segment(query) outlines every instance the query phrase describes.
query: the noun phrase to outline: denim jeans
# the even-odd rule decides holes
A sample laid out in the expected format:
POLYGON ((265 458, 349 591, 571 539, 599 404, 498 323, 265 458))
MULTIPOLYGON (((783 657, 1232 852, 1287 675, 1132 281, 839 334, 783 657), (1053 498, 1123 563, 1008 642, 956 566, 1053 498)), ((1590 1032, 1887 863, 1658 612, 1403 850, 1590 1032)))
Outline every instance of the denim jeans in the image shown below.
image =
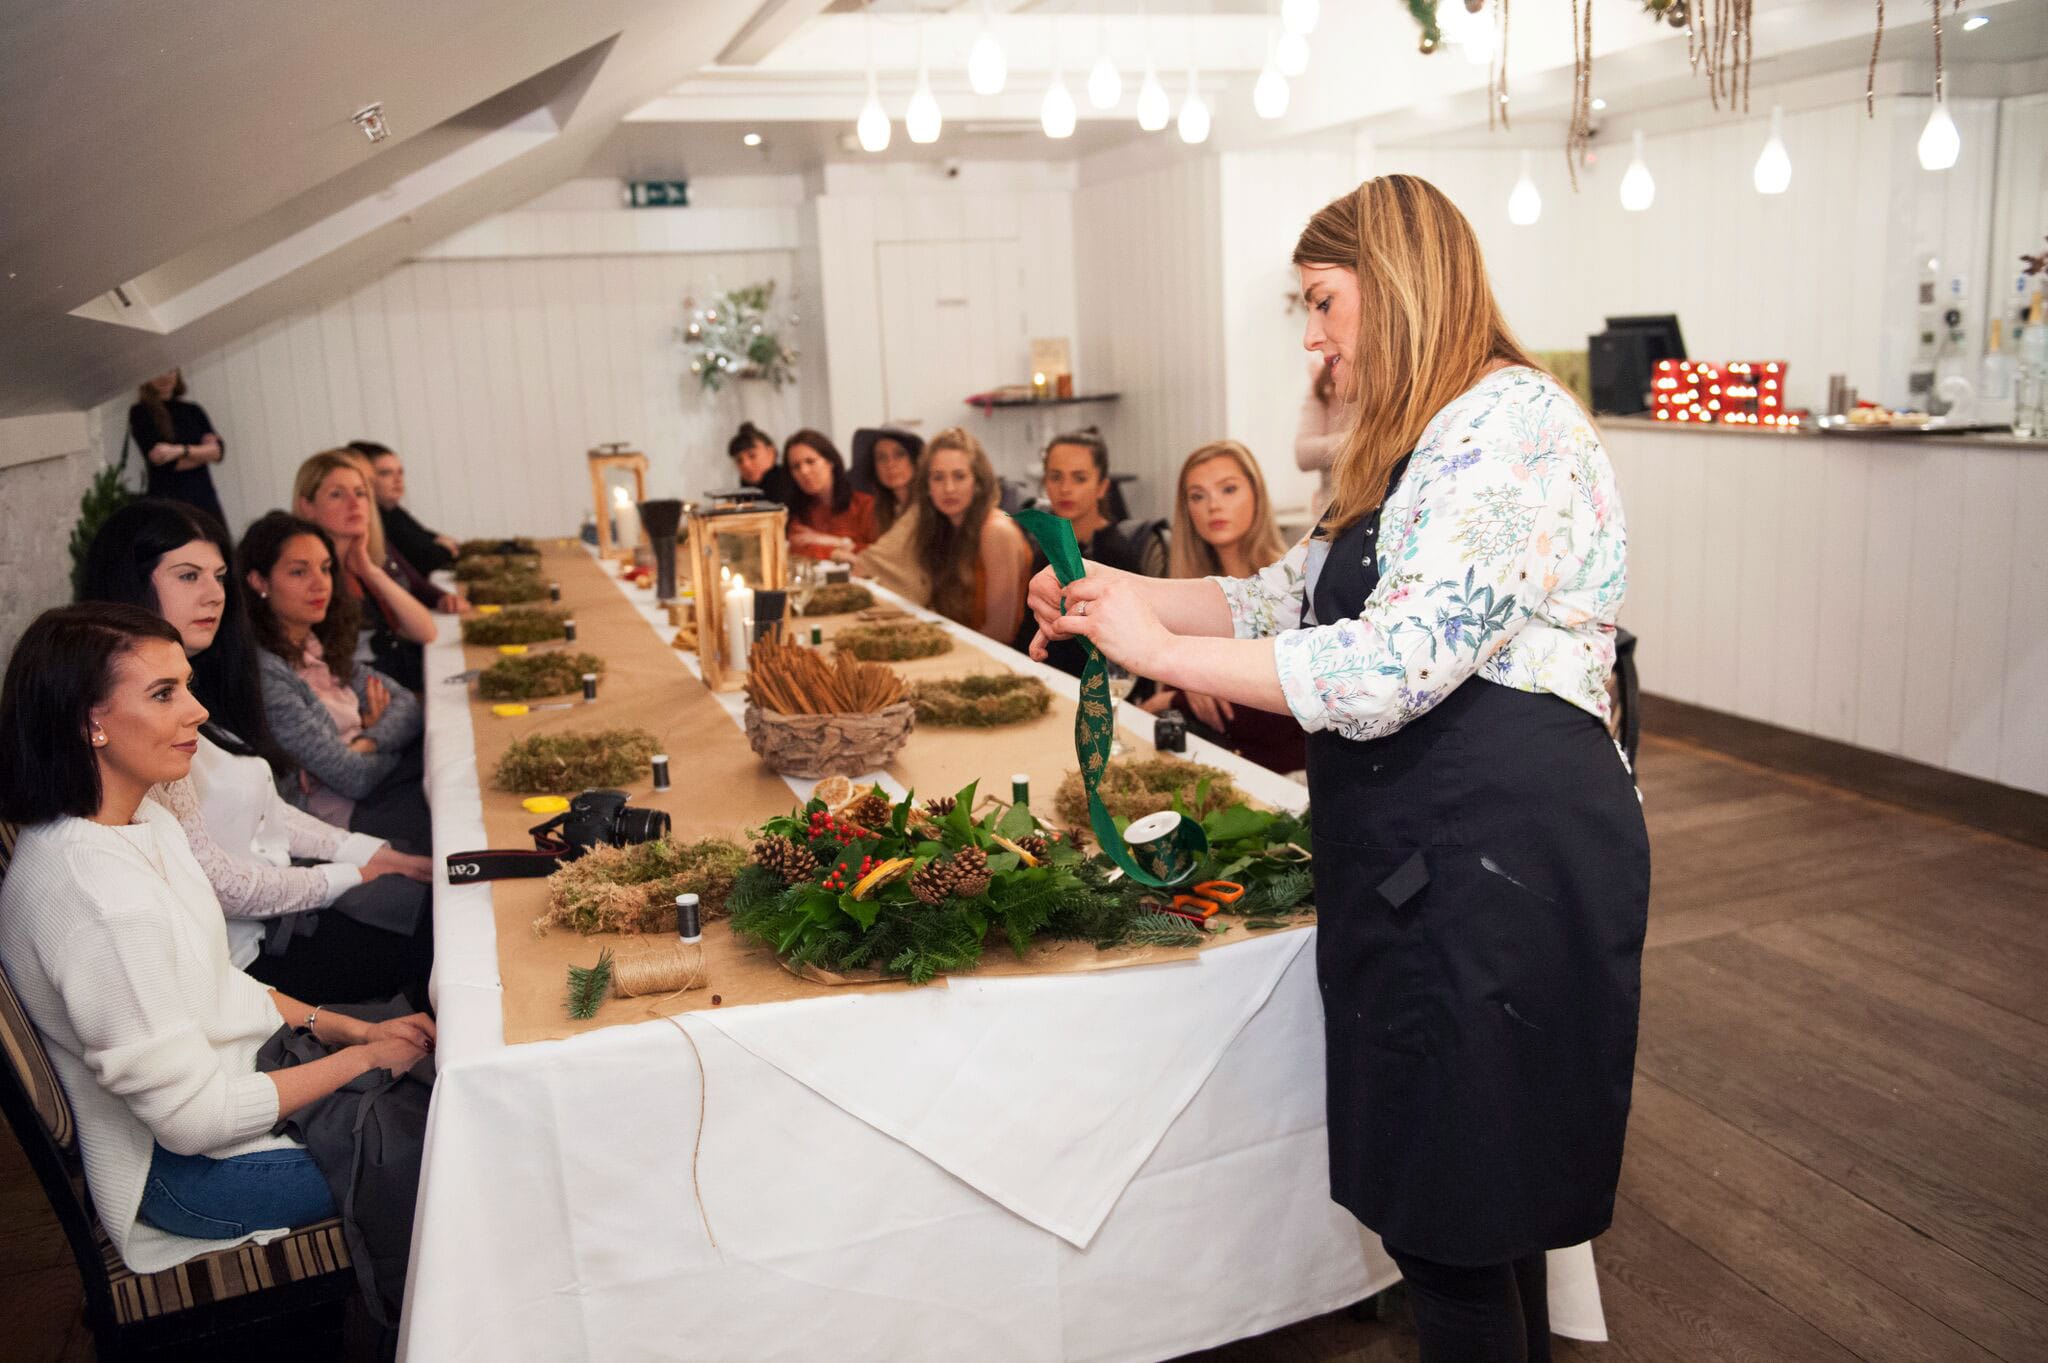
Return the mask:
POLYGON ((336 1207, 324 1178, 303 1147, 251 1152, 224 1160, 174 1154, 156 1145, 137 1219, 172 1234, 205 1240, 233 1240, 259 1230, 296 1227, 334 1216, 336 1207))

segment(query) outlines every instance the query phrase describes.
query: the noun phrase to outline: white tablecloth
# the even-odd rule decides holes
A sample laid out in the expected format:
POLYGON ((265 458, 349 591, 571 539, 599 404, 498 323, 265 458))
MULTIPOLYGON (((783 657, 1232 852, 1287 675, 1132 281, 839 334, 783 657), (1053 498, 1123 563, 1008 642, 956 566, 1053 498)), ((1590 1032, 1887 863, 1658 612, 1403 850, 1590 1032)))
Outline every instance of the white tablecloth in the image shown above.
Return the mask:
MULTIPOLYGON (((1371 1236, 1328 1200, 1320 1019, 1310 931, 1271 935, 1170 965, 1078 976, 972 979, 905 994, 839 996, 603 1029, 565 1041, 504 1046, 488 889, 436 885, 439 1063, 403 1329, 403 1356, 415 1363, 465 1359, 1156 1359, 1255 1333, 1358 1301, 1397 1276, 1371 1236)), ((453 639, 429 648, 427 760, 438 852, 484 845, 465 689, 441 682, 464 666, 453 639)), ((1581 1339, 1606 1337, 1589 1247, 1551 1255, 1552 1328, 1581 1339)), ((1300 788, 1212 749, 1190 754, 1230 769, 1243 787, 1273 804, 1300 805, 1300 788)), ((1071 694, 1072 680, 1005 655, 1071 694)), ((652 597, 621 586, 658 628, 652 597)))

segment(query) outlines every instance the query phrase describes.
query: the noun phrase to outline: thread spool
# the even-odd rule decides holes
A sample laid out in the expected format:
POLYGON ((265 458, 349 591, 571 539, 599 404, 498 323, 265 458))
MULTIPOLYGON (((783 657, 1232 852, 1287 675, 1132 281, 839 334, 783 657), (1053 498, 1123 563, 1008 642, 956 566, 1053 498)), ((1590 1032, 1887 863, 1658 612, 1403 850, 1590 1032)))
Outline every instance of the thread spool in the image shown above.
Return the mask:
POLYGON ((596 673, 584 673, 581 678, 582 684, 583 699, 587 702, 594 702, 597 698, 597 683, 598 677, 596 673))
POLYGON ((652 786, 655 791, 665 791, 671 788, 669 757, 665 754, 656 754, 651 758, 652 774, 652 786))
POLYGON ((565 619, 563 623, 565 642, 574 642, 577 636, 576 631, 576 622, 572 619, 565 619))
POLYGON ((550 582, 548 585, 550 601, 558 603, 561 599, 561 590, 559 582, 550 582))
POLYGON ((1029 807, 1029 781, 1028 774, 1018 773, 1013 775, 1011 779, 1012 789, 1012 803, 1019 806, 1029 807))
POLYGON ((694 894, 681 894, 675 900, 677 937, 673 942, 657 948, 615 958, 613 969, 613 991, 619 997, 676 994, 704 987, 708 981, 703 958, 699 897, 694 894))
POLYGON ((823 643, 822 627, 813 626, 810 631, 810 644, 814 647, 821 647, 823 643))

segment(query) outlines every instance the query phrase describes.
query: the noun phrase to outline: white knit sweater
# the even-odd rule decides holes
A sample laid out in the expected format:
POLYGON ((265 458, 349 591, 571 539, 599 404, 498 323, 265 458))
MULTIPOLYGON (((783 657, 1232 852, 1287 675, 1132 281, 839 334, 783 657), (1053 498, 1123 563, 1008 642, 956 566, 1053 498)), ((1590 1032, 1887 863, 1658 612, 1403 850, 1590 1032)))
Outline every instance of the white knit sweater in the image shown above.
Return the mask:
POLYGON ((171 812, 145 799, 133 824, 118 829, 71 817, 23 829, 0 889, 0 960, 51 1057, 76 1116, 86 1175, 98 1214, 125 1262, 137 1272, 154 1272, 231 1242, 203 1242, 175 1236, 136 1221, 155 1142, 176 1153, 224 1157, 294 1144, 267 1133, 279 1116, 275 1085, 255 1068, 256 1054, 282 1021, 265 987, 231 965, 221 908, 171 812))

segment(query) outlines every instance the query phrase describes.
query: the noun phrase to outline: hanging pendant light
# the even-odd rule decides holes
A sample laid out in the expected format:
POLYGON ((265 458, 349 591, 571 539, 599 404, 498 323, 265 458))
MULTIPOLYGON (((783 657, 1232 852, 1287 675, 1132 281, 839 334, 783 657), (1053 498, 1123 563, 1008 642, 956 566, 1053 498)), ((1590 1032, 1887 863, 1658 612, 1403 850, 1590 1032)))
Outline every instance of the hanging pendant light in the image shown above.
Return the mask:
POLYGON ((1942 171, 1952 168, 1958 161, 1960 150, 1960 135, 1943 99, 1937 97, 1917 144, 1918 159, 1923 168, 1930 171, 1942 171))
POLYGON ((1532 178, 1530 154, 1525 150, 1521 154, 1520 175, 1512 190, 1507 203, 1507 211, 1510 223, 1516 226, 1531 226, 1539 220, 1542 206, 1541 196, 1532 178))
POLYGON ((1098 28, 1098 55, 1088 78, 1087 91, 1090 105, 1097 110, 1112 109, 1120 102, 1122 90, 1121 75, 1110 52, 1107 29, 1108 20, 1106 12, 1101 18, 1098 28))
POLYGON ((887 149, 891 140, 891 122, 879 99, 878 79, 873 52, 872 29, 873 21, 870 15, 865 26, 868 52, 867 75, 867 98, 857 120, 856 131, 860 146, 869 153, 878 153, 887 149))
POLYGON ((1064 139, 1071 136, 1075 129, 1077 117, 1077 108, 1072 95, 1065 85, 1062 59, 1059 44, 1059 32, 1056 19, 1053 28, 1054 56, 1053 74, 1041 106, 1041 126, 1046 136, 1055 139, 1064 139))
POLYGON ((1196 69, 1189 67, 1186 92, 1177 120, 1178 133, 1185 144, 1200 144, 1208 138, 1211 125, 1210 111, 1199 90, 1196 69))
POLYGON ((1314 31, 1320 16, 1320 0, 1281 0, 1281 17, 1283 26, 1287 32, 1300 34, 1305 37, 1314 31))
POLYGON ((1140 128, 1149 132, 1159 131, 1167 126, 1171 116, 1170 101, 1149 59, 1137 100, 1137 115, 1140 128))
POLYGON ((920 21, 918 27, 918 73, 916 87, 906 111, 906 130, 912 143, 929 144, 936 141, 940 135, 943 122, 942 114, 931 88, 925 54, 924 35, 924 22, 920 21))
POLYGON ((1290 79, 1301 76, 1309 65, 1310 51, 1306 38, 1297 32, 1285 32, 1276 43, 1274 57, 1275 65, 1282 75, 1290 79))
POLYGON ((1620 183, 1619 194, 1623 209, 1633 212, 1647 211, 1652 205, 1655 197, 1655 182, 1644 160, 1644 134, 1639 130, 1632 135, 1632 159, 1620 183))
POLYGON ((1767 195, 1783 194, 1789 186, 1793 169, 1782 136, 1782 108, 1774 106, 1771 114, 1769 136, 1754 166, 1753 181, 1757 192, 1767 195))
POLYGON ((967 74, 971 89, 978 95, 991 96, 1001 93, 1007 81, 1007 62, 1004 52, 993 31, 991 0, 983 0, 981 29, 969 52, 967 63, 967 74))
POLYGON ((1289 107, 1291 92, 1287 79, 1280 73, 1274 60, 1272 44, 1269 38, 1267 59, 1253 90, 1253 103, 1256 112, 1261 119, 1271 120, 1283 117, 1289 107))

